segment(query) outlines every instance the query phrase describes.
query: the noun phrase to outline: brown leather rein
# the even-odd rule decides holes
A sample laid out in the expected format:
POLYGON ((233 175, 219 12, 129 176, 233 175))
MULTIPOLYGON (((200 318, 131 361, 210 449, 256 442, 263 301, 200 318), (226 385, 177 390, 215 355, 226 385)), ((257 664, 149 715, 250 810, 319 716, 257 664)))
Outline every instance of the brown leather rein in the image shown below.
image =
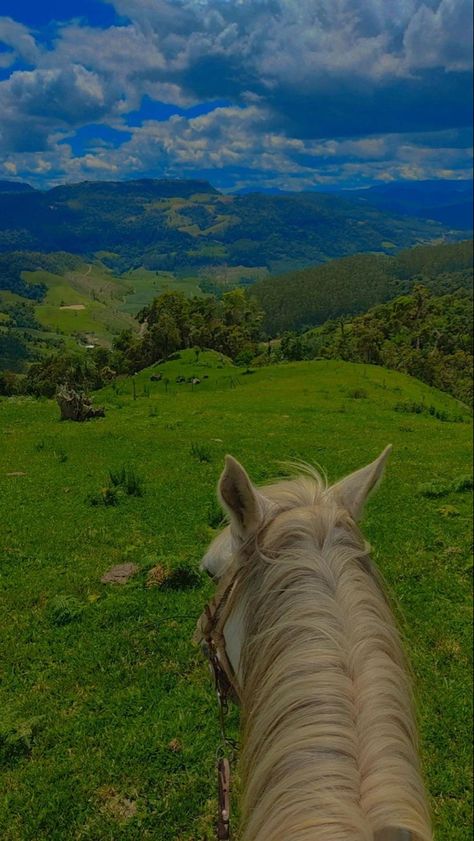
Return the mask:
POLYGON ((240 703, 241 693, 236 674, 227 653, 224 632, 224 628, 232 609, 232 598, 237 582, 237 572, 233 568, 224 578, 212 600, 207 604, 198 622, 194 638, 196 643, 205 645, 212 673, 218 701, 222 746, 217 764, 218 784, 218 807, 217 836, 218 841, 228 841, 230 837, 230 760, 226 754, 230 748, 232 758, 235 753, 236 745, 226 734, 225 721, 229 700, 240 703))

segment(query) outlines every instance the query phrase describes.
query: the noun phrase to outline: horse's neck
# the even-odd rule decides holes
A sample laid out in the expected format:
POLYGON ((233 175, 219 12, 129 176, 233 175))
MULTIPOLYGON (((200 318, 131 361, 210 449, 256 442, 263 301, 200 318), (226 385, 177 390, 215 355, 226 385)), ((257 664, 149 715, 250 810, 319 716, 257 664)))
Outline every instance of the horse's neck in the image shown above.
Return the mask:
POLYGON ((341 564, 340 572, 326 574, 317 569, 282 570, 282 563, 269 570, 262 592, 257 581, 247 590, 249 602, 245 632, 249 634, 243 655, 245 742, 243 749, 245 841, 369 841, 428 841, 431 836, 417 764, 407 678, 389 609, 376 584, 361 567, 341 564), (387 828, 401 819, 413 828, 412 832, 388 828, 372 836, 370 826, 385 820, 387 828))

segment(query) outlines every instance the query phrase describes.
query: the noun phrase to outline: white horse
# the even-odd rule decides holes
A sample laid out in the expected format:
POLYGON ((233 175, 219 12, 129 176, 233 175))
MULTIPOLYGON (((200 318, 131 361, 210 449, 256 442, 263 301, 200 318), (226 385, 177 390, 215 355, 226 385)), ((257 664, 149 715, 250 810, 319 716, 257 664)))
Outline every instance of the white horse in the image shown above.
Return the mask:
POLYGON ((242 706, 242 841, 432 841, 428 806, 419 767, 410 683, 398 633, 381 581, 357 525, 367 496, 381 477, 390 446, 372 463, 329 488, 316 471, 305 467, 301 476, 258 489, 251 482, 243 467, 229 455, 219 483, 219 496, 231 522, 210 546, 201 566, 219 582, 214 600, 199 622, 200 637, 211 642, 242 706))

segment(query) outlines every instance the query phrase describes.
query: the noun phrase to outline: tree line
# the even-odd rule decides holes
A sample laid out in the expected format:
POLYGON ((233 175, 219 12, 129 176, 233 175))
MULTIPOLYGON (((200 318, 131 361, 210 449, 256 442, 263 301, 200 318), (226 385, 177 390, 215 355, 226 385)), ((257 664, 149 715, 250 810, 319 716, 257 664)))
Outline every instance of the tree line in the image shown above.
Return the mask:
POLYGON ((303 334, 288 332, 283 335, 276 356, 283 360, 298 360, 320 358, 336 358, 348 361, 376 364, 412 375, 426 383, 449 393, 466 403, 471 403, 473 368, 472 294, 465 291, 435 297, 424 285, 416 284, 411 294, 400 296, 388 303, 374 307, 362 315, 349 319, 343 318, 330 320, 321 327, 303 334))
POLYGON ((262 336, 261 327, 263 314, 255 300, 248 297, 242 289, 235 289, 226 293, 219 299, 213 296, 188 298, 181 292, 164 292, 138 313, 137 318, 141 328, 139 332, 124 330, 115 338, 112 348, 97 347, 86 352, 63 352, 52 354, 31 364, 25 375, 16 375, 10 372, 0 373, 0 394, 24 393, 40 396, 52 397, 59 385, 75 386, 86 391, 102 387, 119 374, 132 374, 155 363, 166 359, 176 351, 187 348, 210 349, 247 364, 257 351, 258 343, 262 336))

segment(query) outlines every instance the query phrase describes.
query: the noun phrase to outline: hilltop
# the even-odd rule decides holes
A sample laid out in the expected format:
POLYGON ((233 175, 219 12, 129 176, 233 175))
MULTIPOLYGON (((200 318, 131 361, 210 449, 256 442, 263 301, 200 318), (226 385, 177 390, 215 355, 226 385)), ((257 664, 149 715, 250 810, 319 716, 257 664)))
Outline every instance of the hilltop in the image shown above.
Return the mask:
POLYGON ((26 183, 22 182, 18 182, 7 180, 0 180, 0 193, 17 193, 34 192, 34 188, 30 185, 26 183))

